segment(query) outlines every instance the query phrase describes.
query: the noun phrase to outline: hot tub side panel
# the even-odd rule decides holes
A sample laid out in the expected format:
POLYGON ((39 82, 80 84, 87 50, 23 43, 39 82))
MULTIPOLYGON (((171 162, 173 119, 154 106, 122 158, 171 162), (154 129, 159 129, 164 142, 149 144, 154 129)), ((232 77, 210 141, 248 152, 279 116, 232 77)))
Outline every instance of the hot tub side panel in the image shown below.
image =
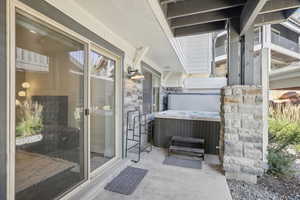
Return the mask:
POLYGON ((192 137, 205 139, 205 152, 209 154, 218 154, 219 152, 218 148, 219 144, 220 126, 220 122, 210 121, 186 120, 178 119, 156 118, 154 125, 154 145, 159 147, 168 148, 171 136, 175 136, 192 137))

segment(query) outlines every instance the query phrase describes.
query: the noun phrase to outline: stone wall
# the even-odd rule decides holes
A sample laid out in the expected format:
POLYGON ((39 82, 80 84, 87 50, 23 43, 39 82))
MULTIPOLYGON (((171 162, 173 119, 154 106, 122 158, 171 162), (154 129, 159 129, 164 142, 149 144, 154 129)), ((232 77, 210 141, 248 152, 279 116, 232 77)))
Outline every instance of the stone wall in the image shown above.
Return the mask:
POLYGON ((225 174, 227 178, 241 180, 253 183, 256 183, 257 177, 262 175, 264 171, 263 154, 263 108, 262 106, 263 100, 261 87, 257 86, 226 86, 221 93, 221 103, 222 101, 221 110, 221 121, 220 148, 220 154, 225 174))

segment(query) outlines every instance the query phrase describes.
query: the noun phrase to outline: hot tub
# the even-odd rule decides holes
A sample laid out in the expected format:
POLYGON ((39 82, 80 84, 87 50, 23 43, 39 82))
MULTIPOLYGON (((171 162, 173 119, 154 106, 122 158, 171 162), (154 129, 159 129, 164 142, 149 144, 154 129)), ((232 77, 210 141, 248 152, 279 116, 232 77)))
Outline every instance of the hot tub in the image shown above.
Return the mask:
POLYGON ((205 139, 205 152, 211 154, 218 154, 219 141, 220 129, 220 114, 217 112, 209 112, 191 111, 187 111, 170 110, 161 112, 155 114, 154 129, 154 145, 160 147, 167 148, 171 137, 174 136, 192 137, 205 139))

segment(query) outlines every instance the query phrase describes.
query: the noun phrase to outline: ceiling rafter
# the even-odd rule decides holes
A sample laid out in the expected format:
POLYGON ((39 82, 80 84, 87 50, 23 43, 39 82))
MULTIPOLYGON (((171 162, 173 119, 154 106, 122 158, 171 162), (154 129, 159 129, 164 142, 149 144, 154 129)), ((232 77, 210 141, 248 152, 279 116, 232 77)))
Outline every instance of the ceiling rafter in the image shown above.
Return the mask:
POLYGON ((300 0, 270 0, 272 1, 268 1, 262 9, 260 13, 261 14, 263 14, 273 12, 277 12, 279 11, 291 9, 298 8, 300 7, 300 0))
POLYGON ((186 27, 178 28, 174 29, 174 33, 175 37, 190 36, 190 35, 201 34, 216 31, 224 30, 226 25, 226 21, 217 21, 219 22, 214 22, 205 24, 195 25, 186 27))
POLYGON ((239 31, 242 36, 250 27, 266 24, 280 23, 284 21, 294 13, 297 8, 300 8, 300 0, 159 0, 164 11, 170 27, 176 37, 187 35, 200 34, 206 32, 219 30, 223 26, 225 21, 229 19, 235 18, 240 20, 240 26, 239 31))
POLYGON ((229 8, 237 7, 241 6, 245 4, 245 0, 226 0, 228 1, 220 0, 207 0, 204 2, 201 0, 184 0, 186 1, 182 1, 174 3, 169 3, 168 5, 167 18, 170 19, 178 17, 181 17, 195 14, 212 12, 229 8))
POLYGON ((242 7, 235 7, 237 8, 232 8, 223 10, 206 13, 202 13, 188 16, 176 18, 170 20, 170 25, 172 29, 176 28, 189 26, 193 25, 202 24, 219 21, 223 21, 234 17, 239 17, 241 13, 242 7))
POLYGON ((240 28, 241 26, 240 34, 243 35, 253 24, 255 20, 264 6, 268 0, 250 0, 249 2, 248 0, 242 12, 240 20, 240 28))

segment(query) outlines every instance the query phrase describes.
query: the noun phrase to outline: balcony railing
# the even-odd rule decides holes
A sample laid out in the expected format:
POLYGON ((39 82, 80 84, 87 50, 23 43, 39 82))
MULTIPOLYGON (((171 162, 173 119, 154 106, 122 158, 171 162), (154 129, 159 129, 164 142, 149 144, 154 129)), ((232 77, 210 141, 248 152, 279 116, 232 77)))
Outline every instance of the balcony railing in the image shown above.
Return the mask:
MULTIPOLYGON (((272 32, 271 39, 272 43, 289 50, 293 51, 297 53, 300 53, 300 45, 297 43, 291 40, 277 34, 272 32)), ((224 45, 220 46, 215 48, 215 56, 217 57, 222 56, 226 54, 226 49, 224 45)), ((259 36, 259 34, 255 34, 254 43, 254 45, 258 45, 261 44, 261 39, 259 36)))
POLYGON ((272 33, 271 37, 272 43, 285 48, 295 52, 300 53, 300 48, 299 44, 293 41, 288 39, 273 32, 272 33))

